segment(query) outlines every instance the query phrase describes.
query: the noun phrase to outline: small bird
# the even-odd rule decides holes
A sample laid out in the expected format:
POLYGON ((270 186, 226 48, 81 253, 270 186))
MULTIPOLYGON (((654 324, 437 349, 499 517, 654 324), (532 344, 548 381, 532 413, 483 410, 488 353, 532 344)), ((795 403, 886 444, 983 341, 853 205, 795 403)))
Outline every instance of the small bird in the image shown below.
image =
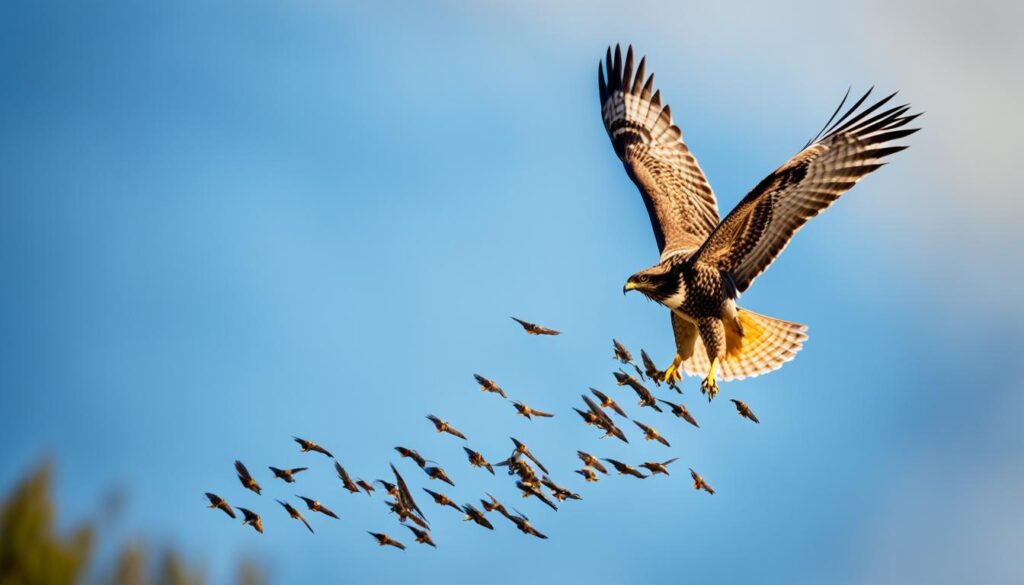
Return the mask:
POLYGON ((371 484, 361 479, 357 479, 355 483, 359 487, 363 489, 368 496, 372 496, 372 493, 375 489, 371 484))
POLYGON ((243 525, 250 525, 259 533, 263 534, 263 526, 261 517, 254 512, 246 508, 239 506, 237 509, 243 513, 243 525))
POLYGON ((685 420, 692 425, 699 428, 699 425, 694 417, 690 413, 684 405, 673 403, 667 400, 659 399, 659 401, 664 403, 670 407, 673 414, 677 417, 685 420))
POLYGON ((339 519, 339 516, 337 515, 331 510, 317 501, 307 497, 297 495, 300 499, 304 501, 307 506, 308 510, 316 513, 320 513, 335 519, 339 519))
POLYGON ((236 518, 236 514, 226 500, 215 494, 206 491, 205 495, 210 503, 209 508, 218 509, 222 510, 231 518, 236 518))
POLYGON ((465 435, 444 421, 434 415, 429 415, 425 417, 433 423, 438 433, 447 433, 462 439, 465 440, 467 439, 465 435))
POLYGON ((596 418, 595 425, 605 431, 605 436, 614 436, 624 442, 628 443, 628 440, 622 430, 617 427, 609 416, 600 408, 586 395, 580 395, 587 405, 589 410, 596 418))
POLYGON ((690 472, 694 482, 694 490, 700 490, 702 489, 708 493, 713 495, 715 491, 697 472, 690 468, 690 472))
POLYGON ((273 473, 275 478, 283 479, 287 483, 295 483, 294 475, 309 468, 302 467, 287 469, 281 469, 271 466, 269 468, 273 473))
POLYGON ((331 458, 334 456, 326 449, 313 442, 293 436, 294 441, 298 443, 301 447, 301 452, 306 452, 313 451, 318 452, 331 458))
POLYGON ((583 500, 580 495, 554 483, 546 474, 541 480, 541 483, 551 491, 553 497, 560 502, 570 499, 575 500, 583 500))
POLYGON ((446 495, 425 488, 421 488, 432 497, 434 502, 439 505, 451 507, 459 511, 462 509, 452 500, 446 495))
POLYGON ((544 493, 536 486, 522 482, 524 481, 519 481, 515 484, 521 491, 524 498, 532 496, 537 498, 549 507, 556 511, 558 509, 556 505, 543 494, 544 493))
POLYGON ((474 378, 481 387, 481 392, 489 392, 498 394, 503 398, 507 398, 505 391, 497 384, 492 380, 484 377, 479 374, 474 374, 474 378))
POLYGON ((601 401, 600 406, 603 408, 609 408, 622 417, 626 418, 627 416, 623 409, 611 398, 602 392, 592 387, 590 389, 592 393, 601 401))
POLYGON ((399 493, 397 485, 386 481, 378 479, 373 483, 379 483, 385 488, 385 492, 387 495, 397 499, 399 497, 399 493))
POLYGON ((397 500, 399 504, 409 511, 414 511, 418 514, 424 525, 428 524, 425 515, 415 502, 409 489, 405 481, 393 464, 389 464, 398 485, 399 496, 397 500))
POLYGON ((420 468, 424 468, 426 465, 426 460, 415 450, 400 446, 393 448, 404 458, 411 458, 420 468))
POLYGON ((553 417, 554 414, 541 411, 534 409, 519 401, 513 401, 513 405, 519 415, 532 420, 533 416, 549 418, 553 417))
POLYGON ((759 424, 759 420, 757 417, 745 402, 734 399, 730 399, 735 405, 738 412, 741 416, 759 424))
POLYGON ((650 391, 634 378, 625 372, 613 372, 619 386, 627 385, 634 390, 640 399, 639 405, 649 407, 659 412, 663 412, 657 405, 655 397, 650 392, 650 391))
POLYGON ((544 327, 519 319, 515 317, 510 317, 515 321, 520 324, 527 333, 533 335, 559 335, 561 332, 544 327))
POLYGON ((485 493, 490 499, 490 501, 482 499, 480 501, 482 506, 486 512, 491 512, 496 511, 503 515, 508 516, 508 513, 504 506, 492 495, 489 493, 485 493))
POLYGON ((370 532, 368 530, 368 534, 372 535, 380 546, 392 546, 403 550, 407 547, 400 542, 391 538, 387 534, 370 532))
POLYGON ((666 467, 679 459, 677 458, 673 458, 660 463, 656 462, 646 462, 639 465, 651 472, 651 476, 658 474, 670 475, 666 467))
POLYGON ((359 493, 360 490, 358 486, 351 478, 341 464, 335 460, 334 465, 338 476, 342 481, 345 489, 352 493, 359 493))
POLYGON ((480 453, 466 447, 463 447, 467 455, 469 463, 474 466, 487 469, 493 476, 495 474, 493 467, 480 453))
POLYGON ((469 521, 471 520, 479 525, 493 531, 493 526, 483 513, 470 504, 464 504, 463 509, 465 514, 464 521, 469 521))
POLYGON ((385 501, 385 505, 389 508, 390 512, 398 515, 399 521, 403 523, 409 519, 424 529, 428 529, 429 527, 425 521, 414 513, 400 501, 396 500, 397 501, 385 501))
POLYGON ((525 456, 535 463, 544 473, 549 473, 543 464, 533 455, 525 444, 519 441, 515 437, 510 437, 515 446, 515 453, 525 456))
POLYGON ((583 411, 577 408, 573 407, 573 409, 582 419, 585 424, 599 427, 601 426, 601 422, 598 416, 591 412, 587 411, 583 411))
POLYGON ((287 512, 293 519, 300 520, 307 528, 311 533, 315 533, 314 532, 311 526, 301 514, 297 509, 287 502, 280 500, 276 500, 287 512))
POLYGON ((594 456, 588 453, 578 450, 577 452, 578 456, 585 466, 591 467, 591 468, 604 474, 608 474, 607 468, 594 456))
POLYGON ((642 479, 644 479, 648 477, 631 466, 616 460, 608 458, 604 458, 605 461, 613 465, 620 475, 630 475, 642 479))
POLYGON ((627 364, 632 363, 633 359, 629 351, 619 342, 615 339, 613 339, 613 359, 617 360, 623 364, 627 364))
POLYGON ((660 386, 661 382, 664 377, 664 373, 662 370, 658 369, 655 363, 646 352, 645 350, 641 349, 641 358, 644 369, 642 373, 646 375, 646 377, 654 382, 656 386, 660 386))
POLYGON ((415 540, 419 543, 428 545, 432 547, 437 548, 435 543, 432 540, 428 531, 416 528, 416 527, 405 525, 405 527, 412 531, 415 536, 415 540))
POLYGON ((655 440, 667 447, 671 446, 667 440, 654 428, 634 420, 635 425, 641 429, 644 433, 644 440, 655 440))
POLYGON ((239 480, 243 487, 252 491, 258 495, 262 494, 260 485, 256 482, 247 469, 244 464, 237 460, 235 462, 235 467, 239 480))
POLYGON ((450 479, 442 468, 438 466, 429 466, 424 468, 424 470, 431 479, 443 481, 454 487, 455 486, 454 482, 450 479))
POLYGON ((598 482, 599 478, 592 468, 588 467, 584 467, 574 471, 584 477, 585 481, 590 482, 598 482))
POLYGON ((517 514, 515 515, 505 514, 507 518, 513 522, 519 530, 528 535, 531 535, 543 539, 549 538, 535 529, 530 523, 528 518, 516 509, 517 514))

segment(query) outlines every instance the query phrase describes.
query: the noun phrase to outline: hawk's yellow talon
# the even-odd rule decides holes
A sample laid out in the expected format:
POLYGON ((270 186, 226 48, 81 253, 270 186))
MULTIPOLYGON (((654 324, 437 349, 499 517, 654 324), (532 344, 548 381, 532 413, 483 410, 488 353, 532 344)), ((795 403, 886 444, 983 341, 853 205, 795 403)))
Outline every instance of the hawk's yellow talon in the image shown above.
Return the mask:
POLYGON ((701 392, 708 395, 709 402, 716 396, 719 390, 715 379, 719 358, 715 357, 712 361, 708 375, 701 385, 701 392))
POLYGON ((679 369, 683 361, 680 355, 676 353, 673 363, 665 371, 663 381, 666 382, 677 382, 681 380, 682 376, 679 369))

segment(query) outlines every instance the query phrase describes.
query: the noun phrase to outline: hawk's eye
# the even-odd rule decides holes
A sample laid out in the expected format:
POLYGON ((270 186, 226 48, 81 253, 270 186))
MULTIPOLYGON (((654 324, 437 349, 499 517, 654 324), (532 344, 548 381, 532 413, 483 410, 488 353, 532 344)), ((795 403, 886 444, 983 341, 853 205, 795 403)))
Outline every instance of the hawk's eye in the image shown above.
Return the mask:
POLYGON ((642 275, 639 277, 639 281, 642 282, 647 282, 649 279, 650 278, 646 275, 642 275))

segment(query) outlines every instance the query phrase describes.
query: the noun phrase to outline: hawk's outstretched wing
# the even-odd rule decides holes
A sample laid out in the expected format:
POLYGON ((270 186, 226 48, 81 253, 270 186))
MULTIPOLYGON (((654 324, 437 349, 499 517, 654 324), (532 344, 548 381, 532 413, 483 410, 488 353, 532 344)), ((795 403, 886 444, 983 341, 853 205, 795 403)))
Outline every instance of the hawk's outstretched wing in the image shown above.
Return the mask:
POLYGON ((662 106, 660 92, 652 92, 653 74, 645 80, 645 58, 641 59, 634 74, 633 51, 630 45, 623 64, 620 48, 616 45, 614 55, 608 48, 605 64, 599 64, 598 79, 603 121, 617 155, 623 163, 628 174, 640 191, 649 214, 662 259, 681 253, 688 256, 700 247, 719 222, 716 199, 696 160, 682 140, 681 132, 673 123, 669 106, 662 106))
POLYGON ((903 127, 920 114, 907 115, 910 105, 895 106, 877 113, 895 94, 891 94, 865 109, 857 111, 870 94, 870 90, 832 124, 832 121, 845 104, 846 97, 820 134, 824 134, 759 183, 722 222, 697 253, 696 260, 714 265, 731 275, 738 292, 743 292, 778 256, 796 232, 810 219, 828 207, 861 178, 882 166, 884 157, 903 150, 908 146, 893 146, 892 142, 913 134, 919 129, 903 127))

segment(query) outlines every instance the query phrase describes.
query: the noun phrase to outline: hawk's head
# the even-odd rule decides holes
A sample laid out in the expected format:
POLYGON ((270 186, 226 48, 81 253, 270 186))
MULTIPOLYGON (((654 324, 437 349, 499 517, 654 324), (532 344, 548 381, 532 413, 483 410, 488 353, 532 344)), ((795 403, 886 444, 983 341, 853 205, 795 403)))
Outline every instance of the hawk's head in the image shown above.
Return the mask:
POLYGON ((652 266, 636 273, 628 278, 623 288, 623 293, 633 290, 639 291, 652 300, 663 303, 680 292, 681 282, 679 273, 674 269, 673 264, 667 262, 652 266))

